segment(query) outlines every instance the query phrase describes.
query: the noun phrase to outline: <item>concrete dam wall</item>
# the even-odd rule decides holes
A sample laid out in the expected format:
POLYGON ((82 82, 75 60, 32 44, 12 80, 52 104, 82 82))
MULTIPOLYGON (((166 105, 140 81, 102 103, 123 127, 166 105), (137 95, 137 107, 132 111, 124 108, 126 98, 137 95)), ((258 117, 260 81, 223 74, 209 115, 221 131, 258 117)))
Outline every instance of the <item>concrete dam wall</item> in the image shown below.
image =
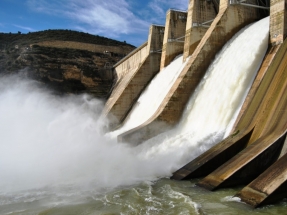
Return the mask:
POLYGON ((160 66, 161 53, 159 51, 161 47, 163 41, 164 31, 164 26, 160 26, 152 25, 150 28, 148 41, 134 51, 121 61, 115 65, 115 69, 118 79, 114 87, 111 95, 106 103, 104 113, 108 115, 111 121, 111 127, 115 127, 123 121, 131 107, 137 99, 144 88, 151 80, 154 76, 159 70, 160 66))
MULTIPOLYGON (((122 135, 125 141, 132 141, 135 136, 143 141, 164 131, 159 129, 153 129, 159 123, 163 122, 170 125, 175 125, 179 120, 182 114, 184 108, 189 98, 199 83, 216 54, 229 39, 244 26, 260 18, 255 8, 245 7, 237 5, 229 6, 229 1, 221 1, 219 12, 202 38, 196 49, 195 49, 182 72, 172 88, 170 90, 160 107, 149 121, 148 121, 134 130, 122 135)), ((194 11, 198 12, 197 8, 193 7, 192 0, 188 7, 192 7, 194 11)), ((191 19, 190 23, 194 23, 191 19)), ((192 19, 193 17, 189 16, 192 19)))
POLYGON ((287 122, 286 118, 287 110, 287 67, 287 43, 285 39, 287 34, 286 1, 282 0, 272 0, 259 5, 254 1, 243 2, 244 6, 236 1, 221 0, 220 2, 191 0, 187 11, 168 10, 165 26, 151 26, 148 41, 114 66, 118 79, 106 104, 104 112, 111 120, 110 129, 114 129, 123 123, 142 92, 155 75, 163 70, 177 56, 182 54, 185 65, 159 107, 152 116, 144 123, 118 136, 118 140, 125 142, 140 143, 157 135, 176 125, 179 121, 189 98, 194 92, 216 54, 230 38, 245 26, 270 14, 270 30, 269 47, 264 59, 246 98, 229 136, 175 172, 171 178, 177 180, 184 180, 199 177, 205 177, 199 181, 198 185, 207 189, 213 190, 236 185, 247 185, 237 195, 245 202, 255 207, 271 203, 287 196, 287 183, 286 142, 287 122), (270 13, 268 9, 270 3, 270 13))

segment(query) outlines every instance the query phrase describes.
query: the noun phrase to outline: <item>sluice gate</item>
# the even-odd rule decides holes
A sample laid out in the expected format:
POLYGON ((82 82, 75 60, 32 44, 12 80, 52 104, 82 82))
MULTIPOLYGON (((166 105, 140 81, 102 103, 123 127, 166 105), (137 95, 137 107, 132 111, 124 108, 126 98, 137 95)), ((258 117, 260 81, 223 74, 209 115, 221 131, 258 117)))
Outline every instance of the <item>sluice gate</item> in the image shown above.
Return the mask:
MULTIPOLYGON (((287 129, 287 96, 286 92, 287 88, 287 46, 286 37, 287 27, 286 0, 270 0, 270 46, 259 71, 241 109, 231 133, 228 137, 174 173, 171 178, 175 180, 185 180, 200 177, 205 177, 197 184, 210 190, 242 184, 248 185, 237 194, 242 200, 255 207, 274 202, 286 196, 287 186, 287 179, 286 175, 287 167, 285 150, 287 146, 285 142, 287 129)), ((165 26, 152 26, 150 30, 149 41, 144 44, 115 66, 118 78, 111 95, 105 107, 105 114, 112 118, 112 129, 123 122, 140 94, 155 74, 168 65, 178 54, 183 54, 183 60, 187 62, 176 81, 167 94, 164 100, 151 118, 141 125, 119 136, 118 139, 124 142, 133 142, 140 143, 168 129, 177 124, 188 100, 204 75, 207 68, 217 53, 228 40, 243 27, 268 15, 269 2, 262 2, 258 6, 255 1, 239 1, 233 0, 207 1, 189 0, 188 12, 173 10, 168 11, 165 26)))

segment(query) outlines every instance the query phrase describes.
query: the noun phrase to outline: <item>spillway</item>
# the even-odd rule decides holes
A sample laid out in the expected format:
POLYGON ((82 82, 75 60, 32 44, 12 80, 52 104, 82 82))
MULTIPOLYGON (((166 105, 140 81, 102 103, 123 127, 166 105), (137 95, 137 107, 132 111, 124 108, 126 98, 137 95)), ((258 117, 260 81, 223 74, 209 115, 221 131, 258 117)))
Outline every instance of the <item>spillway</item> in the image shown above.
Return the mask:
POLYGON ((238 33, 225 45, 209 68, 206 74, 197 88, 195 93, 190 99, 185 111, 182 121, 181 131, 186 132, 193 130, 199 138, 206 136, 201 133, 224 133, 223 136, 228 135, 240 108, 260 66, 268 46, 268 34, 269 18, 265 18, 257 23, 249 26, 238 33), (243 51, 248 49, 248 52, 243 51))
MULTIPOLYGON (((238 33, 225 45, 209 68, 194 94, 190 99, 184 113, 180 124, 174 129, 156 137, 147 142, 153 145, 153 142, 160 142, 164 139, 165 145, 181 145, 186 151, 181 153, 186 154, 190 153, 194 155, 184 159, 186 161, 201 153, 220 141, 227 135, 228 135, 237 116, 240 108, 259 68, 268 46, 268 32, 269 18, 265 18, 259 22, 248 27, 242 30, 238 33), (248 53, 243 51, 248 49, 248 53)), ((153 104, 153 102, 160 102, 157 91, 160 83, 165 83, 165 71, 161 71, 157 78, 156 82, 150 84, 145 92, 146 100, 140 98, 138 102, 141 108, 134 108, 130 118, 128 118, 126 124, 137 126, 142 123, 143 115, 151 116, 158 106, 153 104), (137 123, 137 118, 140 119, 137 123)), ((168 87, 162 89, 169 90, 168 87)), ((123 132, 120 128, 119 133, 123 132)), ((183 160, 181 165, 185 164, 183 160)), ((161 92, 162 96, 165 93, 161 92)), ((172 86, 167 84, 165 86, 172 86)))
POLYGON ((122 127, 115 131, 109 134, 114 137, 123 133, 140 125, 149 119, 159 107, 166 95, 169 90, 174 83, 177 79, 181 71, 187 63, 183 63, 183 57, 182 55, 175 58, 173 62, 172 62, 166 67, 161 70, 146 88, 137 101, 130 113, 127 117, 122 127))

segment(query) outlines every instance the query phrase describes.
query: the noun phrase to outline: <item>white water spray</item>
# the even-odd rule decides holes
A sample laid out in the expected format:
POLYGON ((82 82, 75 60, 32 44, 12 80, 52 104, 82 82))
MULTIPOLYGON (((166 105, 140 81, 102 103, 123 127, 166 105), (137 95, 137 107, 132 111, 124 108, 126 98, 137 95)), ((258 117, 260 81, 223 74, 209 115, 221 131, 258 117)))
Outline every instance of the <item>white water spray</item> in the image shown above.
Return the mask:
POLYGON ((136 150, 126 145, 119 144, 114 140, 107 139, 101 131, 105 120, 100 118, 100 113, 103 107, 100 102, 86 95, 80 96, 59 97, 53 95, 34 82, 16 77, 0 78, 0 134, 1 138, 0 147, 0 195, 6 192, 34 189, 45 187, 56 189, 68 186, 73 193, 75 189, 94 191, 99 194, 105 189, 112 189, 119 186, 135 184, 140 182, 153 180, 163 175, 157 168, 151 168, 153 160, 142 159, 136 150))
MULTIPOLYGON (((223 135, 217 138, 218 131, 221 134, 235 113, 238 105, 243 98, 239 99, 231 97, 240 88, 244 89, 246 81, 252 82, 255 73, 244 67, 241 74, 237 71, 231 71, 230 67, 238 60, 242 62, 237 66, 246 66, 249 62, 257 61, 255 68, 259 65, 266 50, 268 37, 268 21, 264 20, 251 27, 252 33, 247 28, 243 34, 248 34, 248 39, 243 40, 239 45, 235 46, 228 44, 226 50, 231 49, 232 62, 224 61, 224 52, 218 55, 223 55, 222 60, 217 60, 210 66, 215 68, 219 67, 226 72, 222 75, 213 75, 221 78, 213 80, 208 74, 204 79, 205 83, 201 84, 187 109, 192 114, 188 118, 192 120, 192 124, 196 120, 196 124, 190 126, 195 130, 188 133, 190 122, 183 122, 180 128, 181 136, 169 137, 165 140, 161 139, 156 143, 145 143, 137 147, 131 147, 106 138, 102 133, 100 129, 105 121, 98 116, 103 104, 86 96, 73 96, 60 98, 40 88, 33 82, 16 78, 0 78, 0 134, 1 138, 0 147, 0 193, 50 186, 69 185, 99 192, 104 188, 113 188, 124 185, 129 185, 147 180, 154 180, 160 177, 168 176, 175 170, 185 164, 187 160, 191 159, 191 152, 198 153, 204 145, 198 146, 198 144, 214 138, 214 131, 216 140, 221 139, 223 135), (211 122, 211 109, 203 110, 208 106, 215 108, 220 100, 228 88, 232 94, 226 97, 227 104, 214 110, 213 115, 223 115, 220 120, 215 119, 211 122), (208 82, 216 88, 223 86, 223 91, 218 91, 212 96, 208 92, 209 99, 202 108, 196 106, 204 100, 206 95, 200 91, 205 91, 208 82), (197 128, 199 125, 204 127, 206 134, 202 134, 197 128), (212 124, 214 120, 220 121, 218 129, 212 124), (244 43, 248 43, 247 47, 240 51, 244 43), (229 74, 225 82, 220 82, 226 79, 221 76, 229 74), (227 114, 227 109, 234 109, 232 113, 227 114), (198 138, 190 141, 189 136, 198 138), (251 56, 247 56, 246 49, 250 52, 251 56), (226 65, 218 66, 221 61, 226 65), (198 109, 197 114, 191 112, 198 109), (259 43, 253 47, 252 43, 259 43), (243 74, 249 74, 243 78, 243 74), (200 117, 200 121, 195 118, 200 117)), ((213 74, 211 68, 209 74, 213 74)))

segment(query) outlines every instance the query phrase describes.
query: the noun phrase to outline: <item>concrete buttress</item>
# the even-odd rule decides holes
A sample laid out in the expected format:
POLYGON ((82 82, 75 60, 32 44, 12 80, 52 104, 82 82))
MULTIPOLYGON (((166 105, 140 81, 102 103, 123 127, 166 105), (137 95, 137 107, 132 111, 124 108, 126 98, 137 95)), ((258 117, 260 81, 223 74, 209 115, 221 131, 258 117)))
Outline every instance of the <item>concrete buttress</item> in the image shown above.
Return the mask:
POLYGON ((162 26, 153 25, 150 27, 148 43, 144 44, 138 52, 136 52, 127 59, 121 63, 116 66, 116 68, 120 67, 123 65, 128 65, 136 60, 135 66, 131 67, 127 66, 128 68, 123 76, 122 74, 120 80, 116 84, 111 95, 106 103, 104 110, 104 114, 107 115, 111 122, 110 129, 112 129, 119 125, 123 121, 130 110, 132 106, 137 100, 140 94, 147 85, 155 75, 159 72, 160 66, 161 51, 162 47, 164 32, 164 27, 162 26), (141 52, 143 52, 143 56, 141 56, 141 52), (143 59, 138 61, 138 58, 143 59))
POLYGON ((247 203, 253 206, 253 207, 257 207, 262 206, 268 204, 272 204, 286 197, 287 189, 287 154, 282 157, 265 171, 257 178, 241 190, 236 196, 240 197, 242 201, 247 203))
POLYGON ((162 69, 168 65, 169 65, 172 60, 178 55, 183 53, 184 42, 185 38, 185 32, 187 16, 187 13, 183 11, 172 10, 168 10, 166 18, 165 31, 163 42, 161 61, 161 64, 160 69, 162 69))
POLYGON ((186 26, 185 40, 184 47, 184 61, 193 53, 202 38, 210 26, 210 25, 215 18, 217 14, 218 10, 216 3, 216 1, 208 1, 194 0, 190 0, 189 3, 188 10, 188 14, 186 26))

